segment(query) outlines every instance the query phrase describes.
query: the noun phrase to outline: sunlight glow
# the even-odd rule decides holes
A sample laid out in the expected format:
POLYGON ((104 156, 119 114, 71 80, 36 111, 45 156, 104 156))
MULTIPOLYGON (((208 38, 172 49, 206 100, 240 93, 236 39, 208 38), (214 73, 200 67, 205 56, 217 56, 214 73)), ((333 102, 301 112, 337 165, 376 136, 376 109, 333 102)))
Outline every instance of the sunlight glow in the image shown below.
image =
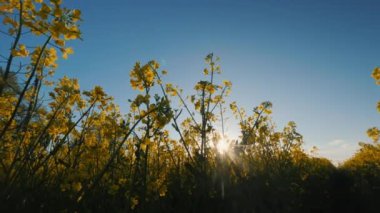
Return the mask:
POLYGON ((228 151, 229 147, 229 144, 227 140, 223 139, 219 141, 216 148, 217 148, 217 150, 220 154, 224 154, 228 151))

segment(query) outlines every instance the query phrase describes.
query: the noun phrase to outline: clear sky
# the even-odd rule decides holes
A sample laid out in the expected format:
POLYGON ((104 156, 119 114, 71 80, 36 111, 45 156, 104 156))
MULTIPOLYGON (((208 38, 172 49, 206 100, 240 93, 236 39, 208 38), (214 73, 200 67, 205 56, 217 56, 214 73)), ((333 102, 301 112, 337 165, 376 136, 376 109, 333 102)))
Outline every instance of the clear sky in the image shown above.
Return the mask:
MULTIPOLYGON (((280 128, 291 120, 297 122, 300 133, 304 135, 307 149, 315 144, 320 150, 320 155, 339 161, 351 155, 356 148, 358 141, 368 141, 365 132, 370 126, 380 126, 380 117, 375 108, 380 92, 370 77, 371 70, 380 64, 380 1, 375 0, 199 0, 113 0, 102 1, 66 0, 67 6, 82 9, 83 19, 82 28, 84 41, 71 43, 76 52, 66 61, 60 61, 59 73, 79 78, 83 89, 87 89, 96 84, 103 86, 109 94, 113 95, 122 108, 126 109, 127 100, 134 95, 129 86, 129 72, 135 61, 147 62, 152 59, 158 60, 169 73, 167 80, 179 85, 187 91, 201 78, 204 65, 203 58, 210 52, 220 56, 223 74, 220 80, 227 79, 232 81, 233 88, 230 100, 235 100, 248 111, 261 102, 267 100, 274 104, 273 118, 280 128)), ((229 121, 228 125, 232 135, 236 135, 236 122, 229 121)))

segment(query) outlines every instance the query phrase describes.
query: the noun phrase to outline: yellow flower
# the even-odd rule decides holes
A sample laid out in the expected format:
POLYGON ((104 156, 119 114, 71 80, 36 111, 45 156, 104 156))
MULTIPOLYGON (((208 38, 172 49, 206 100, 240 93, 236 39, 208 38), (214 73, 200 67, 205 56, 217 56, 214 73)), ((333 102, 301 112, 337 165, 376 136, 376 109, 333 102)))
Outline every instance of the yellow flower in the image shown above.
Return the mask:
POLYGON ((173 85, 169 83, 167 84, 166 85, 166 93, 167 93, 172 96, 173 96, 177 95, 177 91, 173 86, 173 85))
POLYGON ((198 100, 194 105, 195 105, 195 109, 198 110, 200 109, 201 104, 198 100))
POLYGON ((71 40, 78 39, 80 37, 80 33, 79 29, 75 26, 71 26, 73 27, 68 28, 67 32, 64 34, 64 38, 67 40, 71 40))
POLYGON ((61 17, 63 13, 61 9, 59 7, 55 7, 54 12, 53 13, 56 18, 57 18, 61 17))
POLYGON ((223 82, 224 86, 229 87, 233 86, 232 85, 231 81, 224 80, 223 82))
POLYGON ((51 8, 44 3, 43 2, 40 10, 38 13, 39 16, 43 19, 47 19, 49 14, 50 14, 51 10, 51 8))
POLYGON ((72 184, 72 187, 74 191, 80 191, 82 188, 82 184, 80 182, 76 182, 72 184))
POLYGON ((376 67, 373 71, 371 75, 371 77, 375 79, 376 83, 376 84, 380 85, 380 67, 376 67))
POLYGON ((0 11, 4 12, 5 13, 12 13, 14 8, 10 5, 9 4, 7 5, 0 5, 0 11))
POLYGON ((142 150, 144 153, 147 147, 147 144, 143 143, 140 145, 141 150, 142 150))
POLYGON ((148 69, 145 74, 146 81, 149 83, 152 83, 154 79, 154 75, 155 76, 153 71, 150 69, 148 69))
POLYGON ((25 45, 21 44, 20 43, 18 51, 17 49, 13 49, 12 51, 12 55, 16 57, 17 56, 23 57, 27 57, 29 55, 29 51, 27 50, 25 45))
POLYGON ((125 185, 127 183, 127 179, 123 178, 119 179, 118 183, 121 185, 125 185))
POLYGON ((49 28, 50 33, 51 31, 52 36, 54 39, 58 39, 64 30, 66 29, 63 23, 61 22, 56 22, 51 26, 49 28))
POLYGON ((62 53, 62 57, 63 59, 67 59, 69 54, 73 54, 74 52, 72 48, 70 47, 66 48, 63 48, 61 49, 62 53))
POLYGON ((133 209, 137 206, 139 202, 137 198, 138 197, 135 197, 131 198, 131 209, 133 209))
POLYGON ((74 22, 80 20, 81 12, 81 11, 76 9, 72 11, 72 19, 74 22))
POLYGON ((136 90, 136 88, 137 90, 139 86, 139 82, 131 79, 130 82, 132 89, 136 90))
POLYGON ((164 197, 165 196, 167 191, 166 187, 161 187, 161 190, 160 188, 159 193, 160 197, 164 197))
POLYGON ((47 50, 46 51, 46 57, 44 62, 45 66, 49 66, 54 68, 57 67, 57 64, 55 63, 57 59, 57 53, 55 48, 51 48, 47 50))
POLYGON ((211 94, 213 94, 215 92, 215 88, 214 85, 210 84, 206 86, 206 90, 211 94))
POLYGON ((198 91, 203 89, 203 85, 198 82, 195 86, 194 89, 198 91))
POLYGON ((4 25, 9 24, 10 24, 14 27, 17 27, 18 25, 18 23, 14 20, 11 18, 7 16, 3 19, 3 24, 6 24, 4 25))
POLYGON ((151 61, 152 65, 152 66, 154 69, 158 69, 160 66, 160 64, 159 63, 155 61, 151 61))
POLYGON ((370 137, 373 141, 377 142, 379 140, 380 136, 380 130, 378 128, 374 127, 367 130, 367 132, 368 137, 370 137))
POLYGON ((59 46, 64 46, 65 45, 65 41, 60 39, 56 39, 54 42, 59 46))

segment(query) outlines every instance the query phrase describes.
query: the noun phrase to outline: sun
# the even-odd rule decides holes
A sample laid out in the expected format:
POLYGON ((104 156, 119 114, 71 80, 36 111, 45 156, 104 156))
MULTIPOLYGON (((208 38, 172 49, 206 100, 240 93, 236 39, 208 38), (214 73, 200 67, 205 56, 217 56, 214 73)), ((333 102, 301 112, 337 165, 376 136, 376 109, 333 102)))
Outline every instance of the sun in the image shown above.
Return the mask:
POLYGON ((229 144, 227 140, 223 139, 221 139, 218 143, 216 147, 218 152, 221 154, 225 154, 228 150, 229 148, 229 144))

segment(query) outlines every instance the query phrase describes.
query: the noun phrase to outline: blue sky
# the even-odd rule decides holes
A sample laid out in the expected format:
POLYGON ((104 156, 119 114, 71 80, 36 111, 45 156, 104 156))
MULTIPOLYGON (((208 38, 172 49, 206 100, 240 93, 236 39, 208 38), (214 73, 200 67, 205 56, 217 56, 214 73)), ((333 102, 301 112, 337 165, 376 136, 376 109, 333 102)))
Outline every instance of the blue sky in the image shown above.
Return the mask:
MULTIPOLYGON (((339 161, 351 155, 357 147, 357 141, 368 141, 365 134, 366 129, 372 126, 380 126, 380 117, 375 108, 380 92, 370 77, 371 70, 380 64, 380 22, 378 16, 380 2, 373 0, 264 0, 260 1, 250 0, 127 0, 89 1, 65 0, 67 6, 82 9, 83 19, 82 28, 84 41, 72 42, 75 52, 68 61, 61 61, 58 73, 79 78, 83 89, 87 89, 96 84, 103 86, 109 94, 113 95, 122 108, 126 109, 128 99, 134 95, 129 86, 129 71, 136 61, 146 62, 152 59, 158 60, 169 73, 167 80, 181 86, 186 91, 190 91, 195 83, 201 79, 204 65, 203 58, 210 52, 220 56, 223 74, 219 80, 232 80, 233 88, 230 100, 235 100, 248 111, 261 102, 268 100, 274 103, 273 118, 280 128, 291 120, 297 122, 300 133, 304 135, 307 149, 315 144, 320 150, 320 155, 339 161)), ((232 138, 237 134, 236 122, 230 120, 228 124, 232 138)))

